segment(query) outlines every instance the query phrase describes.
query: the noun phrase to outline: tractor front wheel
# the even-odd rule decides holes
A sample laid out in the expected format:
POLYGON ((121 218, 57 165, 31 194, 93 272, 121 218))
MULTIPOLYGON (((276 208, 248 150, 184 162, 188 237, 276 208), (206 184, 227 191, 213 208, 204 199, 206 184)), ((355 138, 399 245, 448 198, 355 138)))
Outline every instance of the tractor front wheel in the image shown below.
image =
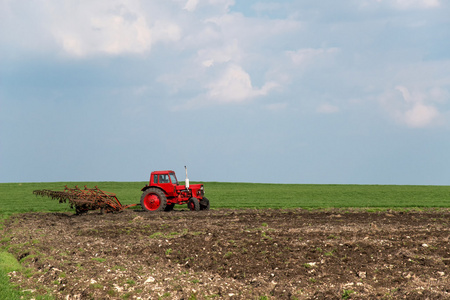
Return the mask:
POLYGON ((188 208, 192 211, 199 211, 200 209, 200 204, 198 199, 194 197, 193 197, 189 199, 188 204, 188 208))
POLYGON ((209 210, 210 208, 210 204, 209 200, 205 197, 203 197, 203 198, 200 202, 200 210, 209 210))
POLYGON ((167 201, 165 194, 160 190, 156 188, 150 188, 146 190, 145 190, 141 197, 141 202, 140 200, 141 207, 145 210, 150 212, 157 211, 164 211, 166 207, 167 201))
POLYGON ((168 212, 173 210, 174 209, 174 205, 176 204, 171 203, 173 204, 167 204, 165 208, 165 211, 168 212))

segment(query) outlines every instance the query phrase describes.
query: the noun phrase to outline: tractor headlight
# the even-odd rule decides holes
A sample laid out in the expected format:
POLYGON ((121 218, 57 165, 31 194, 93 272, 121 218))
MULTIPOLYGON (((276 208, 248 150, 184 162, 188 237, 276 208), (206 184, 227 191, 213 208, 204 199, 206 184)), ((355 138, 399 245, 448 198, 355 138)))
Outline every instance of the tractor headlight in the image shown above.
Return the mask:
POLYGON ((201 186, 198 192, 198 194, 203 196, 204 194, 204 188, 205 187, 201 186))

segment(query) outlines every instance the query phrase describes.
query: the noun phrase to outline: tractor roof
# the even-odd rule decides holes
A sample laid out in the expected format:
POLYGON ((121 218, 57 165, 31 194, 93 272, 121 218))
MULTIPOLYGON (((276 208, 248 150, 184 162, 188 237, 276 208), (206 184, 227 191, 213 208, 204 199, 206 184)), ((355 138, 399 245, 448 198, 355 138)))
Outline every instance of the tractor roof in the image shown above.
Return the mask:
POLYGON ((174 171, 170 170, 163 170, 159 171, 153 171, 152 174, 164 174, 171 173, 175 173, 174 171))

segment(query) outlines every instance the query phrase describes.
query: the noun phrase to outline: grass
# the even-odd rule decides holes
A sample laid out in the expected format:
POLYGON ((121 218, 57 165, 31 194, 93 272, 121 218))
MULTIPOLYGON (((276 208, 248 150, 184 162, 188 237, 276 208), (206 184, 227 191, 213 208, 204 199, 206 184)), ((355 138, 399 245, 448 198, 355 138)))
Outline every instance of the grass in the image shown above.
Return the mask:
POLYGON ((18 271, 22 268, 18 261, 17 261, 13 255, 7 252, 0 252, 0 270, 7 273, 14 271, 18 271))
MULTIPOLYGON (((206 197, 211 201, 211 209, 224 208, 303 208, 307 209, 324 208, 369 208, 373 210, 395 208, 405 209, 414 208, 450 207, 450 186, 412 186, 390 185, 327 185, 231 183, 205 182, 206 197)), ((65 185, 73 188, 76 184, 82 189, 86 184, 90 189, 97 185, 102 190, 115 193, 122 204, 140 203, 141 189, 147 182, 51 182, 49 183, 0 183, 0 230, 2 230, 2 223, 10 214, 30 212, 74 212, 67 203, 60 204, 55 200, 45 197, 37 197, 32 194, 33 190, 46 189, 62 191, 65 185)), ((0 299, 20 299, 24 294, 10 286, 7 273, 13 270, 20 270, 20 265, 11 254, 0 250, 0 299)), ((352 291, 344 291, 342 297, 347 299, 352 291)), ((168 249, 166 254, 170 254, 172 249, 168 249)), ((268 227, 265 222, 262 227, 268 227)))
POLYGON ((3 299, 16 300, 22 299, 22 293, 11 286, 9 282, 9 279, 8 274, 0 270, 0 299, 3 299))
MULTIPOLYGON (((365 208, 450 207, 450 186, 412 186, 390 185, 325 185, 233 183, 205 182, 206 197, 211 201, 211 208, 296 208, 300 207, 308 209, 321 208, 348 208, 352 207, 365 208)), ((103 190, 115 193, 122 204, 139 203, 141 194, 140 190, 147 182, 54 182, 50 183, 0 183, 0 218, 15 213, 44 211, 52 212, 72 211, 67 203, 60 204, 55 200, 45 197, 38 197, 32 194, 33 190, 40 189, 63 190, 65 185, 72 187, 76 185, 80 187, 86 185, 91 188, 96 185, 103 190)))
POLYGON ((21 299, 23 293, 13 288, 10 284, 9 280, 8 273, 14 271, 18 271, 22 268, 18 261, 17 261, 13 255, 7 252, 0 252, 0 299, 12 299, 10 300, 21 299))
POLYGON ((348 290, 344 289, 342 295, 342 299, 349 299, 351 295, 351 294, 356 293, 352 290, 348 290))
POLYGON ((210 199, 212 208, 216 207, 231 208, 329 208, 366 207, 381 208, 408 207, 450 207, 449 186, 408 186, 386 185, 324 185, 280 184, 220 183, 205 183, 206 196, 210 199))

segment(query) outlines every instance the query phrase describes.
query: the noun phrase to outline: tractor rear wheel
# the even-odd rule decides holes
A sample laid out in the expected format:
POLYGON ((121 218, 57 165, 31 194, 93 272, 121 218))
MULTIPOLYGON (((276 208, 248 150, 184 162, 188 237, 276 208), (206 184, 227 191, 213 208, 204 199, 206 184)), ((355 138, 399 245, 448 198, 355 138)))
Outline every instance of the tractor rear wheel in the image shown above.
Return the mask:
POLYGON ((203 197, 203 198, 200 202, 200 210, 209 210, 210 208, 210 204, 209 200, 205 197, 203 197))
POLYGON ((141 197, 140 203, 142 208, 147 211, 151 212, 156 211, 164 211, 166 207, 167 201, 167 199, 164 193, 160 190, 156 188, 150 188, 146 190, 145 190, 141 197))
POLYGON ((200 209, 200 204, 198 199, 194 197, 193 197, 189 199, 188 204, 188 208, 192 211, 199 211, 200 209))

